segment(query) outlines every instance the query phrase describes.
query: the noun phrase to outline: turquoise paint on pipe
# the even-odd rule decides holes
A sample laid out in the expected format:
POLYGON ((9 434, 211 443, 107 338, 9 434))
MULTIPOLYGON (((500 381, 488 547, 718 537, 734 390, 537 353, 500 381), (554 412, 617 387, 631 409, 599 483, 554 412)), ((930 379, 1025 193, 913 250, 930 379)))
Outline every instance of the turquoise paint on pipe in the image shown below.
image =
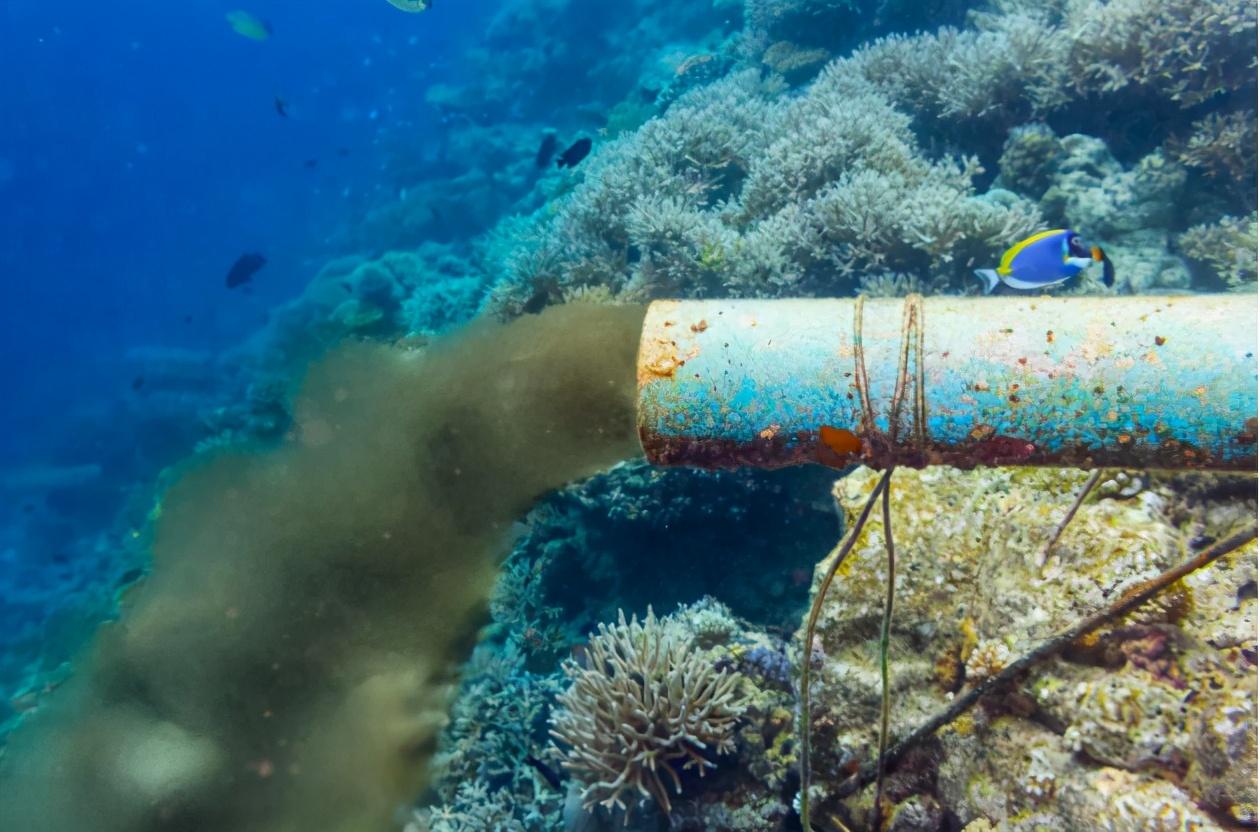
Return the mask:
POLYGON ((855 299, 663 301, 651 305, 643 328, 638 367, 640 439, 651 462, 708 467, 781 466, 811 462, 961 466, 1027 464, 1102 467, 1244 470, 1256 469, 1256 302, 1253 295, 928 298, 922 303, 927 442, 919 446, 912 440, 910 399, 902 408, 898 442, 885 442, 902 340, 903 300, 866 300, 862 334, 877 434, 863 435, 853 347, 855 299))

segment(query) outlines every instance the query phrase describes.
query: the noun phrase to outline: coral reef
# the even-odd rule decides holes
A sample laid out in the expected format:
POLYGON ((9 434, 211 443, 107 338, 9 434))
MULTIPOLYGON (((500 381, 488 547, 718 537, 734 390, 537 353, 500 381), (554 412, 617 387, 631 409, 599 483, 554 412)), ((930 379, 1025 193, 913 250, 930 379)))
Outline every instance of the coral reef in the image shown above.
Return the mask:
POLYGON ((728 754, 734 750, 733 727, 745 708, 737 687, 740 677, 725 670, 715 670, 702 653, 691 650, 680 632, 667 622, 658 621, 650 608, 642 624, 634 615, 628 624, 621 613, 615 626, 601 624, 586 648, 585 662, 567 661, 563 668, 572 685, 559 696, 559 707, 551 716, 553 736, 566 748, 564 765, 582 787, 580 798, 585 809, 598 805, 629 811, 643 797, 651 797, 667 815, 672 810, 670 791, 682 793, 680 774, 693 769, 701 776, 716 765, 705 753, 728 754))
POLYGON ((901 273, 922 291, 961 290, 973 285, 971 269, 994 261, 1009 244, 1045 224, 1068 223, 1106 245, 1126 292, 1167 291, 1189 288, 1192 276, 1172 246, 1173 237, 1194 222, 1212 221, 1255 200, 1242 189, 1227 200, 1204 179, 1254 165, 1254 133, 1241 111, 1205 115, 1185 108, 1255 89, 1249 42, 1255 30, 1255 10, 1239 0, 1161 4, 1083 0, 1013 0, 969 16, 970 28, 884 37, 823 68, 800 96, 788 96, 778 78, 801 84, 825 50, 786 30, 834 14, 853 14, 856 4, 766 0, 747 3, 745 41, 760 43, 749 60, 777 70, 767 78, 750 69, 738 70, 674 100, 660 117, 598 149, 573 189, 512 227, 487 251, 486 266, 499 275, 486 305, 508 317, 597 286, 622 299, 720 294, 759 296, 830 294, 873 288, 901 273), (1098 98, 1163 114, 1141 141, 1120 134, 1120 125, 1090 116, 1098 98), (985 168, 977 157, 928 151, 922 137, 949 137, 1003 170, 988 192, 976 192, 985 168), (1089 125, 1092 134, 1054 135, 1058 123, 1089 125), (1172 37, 1190 23, 1198 26, 1180 46, 1172 37), (1117 161, 1112 146, 1124 149, 1127 162, 1117 161))
MULTIPOLYGON (((983 702, 895 766, 888 779, 888 829, 934 829, 956 820, 975 829, 1153 829, 1186 822, 1217 830, 1223 817, 1247 824, 1255 813, 1255 559, 1253 547, 1236 553, 1027 675, 1015 688, 983 702)), ((702 777, 677 770, 682 789, 659 767, 671 829, 791 830, 796 761, 793 711, 799 658, 780 635, 738 617, 709 597, 661 619, 599 627, 593 638, 601 648, 574 653, 564 673, 532 670, 511 629, 478 648, 442 747, 453 765, 437 778, 438 805, 420 810, 413 830, 470 830, 488 822, 512 830, 660 828, 658 783, 639 791, 623 767, 650 730, 619 725, 610 711, 592 712, 598 700, 636 711, 649 691, 667 688, 657 665, 640 667, 624 653, 663 662, 668 653, 702 679, 728 678, 740 712, 722 732, 726 755, 703 752, 717 766, 702 777), (522 761, 526 753, 551 765, 596 737, 598 766, 582 755, 563 795, 522 761), (539 726, 547 711, 559 730, 565 755, 540 748, 539 726), (615 800, 642 801, 633 813, 583 813, 580 805, 615 800)), ((1045 563, 1038 562, 1042 544, 1085 479, 1084 472, 1022 469, 970 472, 932 469, 897 473, 891 500, 900 565, 893 635, 894 737, 903 734, 1060 628, 1181 557, 1182 548, 1224 533, 1254 511, 1246 482, 1220 478, 1155 478, 1115 472, 1084 505, 1045 563)), ((876 650, 884 574, 881 528, 874 518, 826 602, 811 660, 818 665, 815 705, 815 823, 834 816, 855 831, 867 829, 870 793, 834 800, 829 792, 873 752, 879 708, 876 650)), ((862 469, 835 484, 836 499, 851 521, 876 475, 862 469)))
POLYGON ((1257 221, 1254 213, 1249 217, 1241 218, 1225 217, 1213 224, 1202 224, 1189 229, 1177 237, 1177 244, 1187 257, 1207 266, 1215 277, 1229 288, 1236 289, 1254 285, 1257 280, 1257 221))
POLYGON ((420 832, 479 832, 487 829, 538 832, 560 828, 566 794, 554 789, 528 760, 547 757, 547 719, 557 694, 563 689, 560 673, 535 674, 526 669, 524 658, 514 646, 482 643, 463 670, 461 687, 453 703, 450 722, 443 734, 433 769, 434 805, 417 809, 408 828, 420 832))
POLYGON ((972 30, 946 27, 929 34, 891 36, 862 47, 854 56, 852 67, 897 101, 927 115, 953 122, 975 119, 1009 127, 1031 115, 1051 113, 1088 96, 1128 97, 1123 109, 1143 100, 1165 101, 1181 109, 1194 106, 1220 94, 1254 89, 1256 9, 1244 0, 1175 0, 1156 4, 1141 0, 1011 0, 995 4, 997 11, 971 13, 972 30))
MULTIPOLYGON (((1178 209, 1186 190, 1187 170, 1158 149, 1127 169, 1116 160, 1103 140, 1075 133, 1059 138, 1043 123, 1012 129, 1002 152, 999 185, 1014 188, 1037 200, 1040 212, 1053 225, 1070 227, 1092 240, 1104 241, 1108 256, 1114 261, 1120 289, 1135 292, 1181 290, 1191 286, 1191 275, 1184 261, 1172 249, 1173 232, 1184 220, 1178 209)), ((1085 281, 1068 291, 1103 291, 1101 286, 1085 281)))
MULTIPOLYGON (((123 708, 94 738, 118 749, 102 793, 121 792, 151 808, 230 815, 272 771, 274 747, 228 748, 178 715, 155 654, 200 627, 196 612, 152 608, 138 648, 124 622, 104 628, 127 662, 114 678, 88 660, 76 681, 67 660, 123 593, 134 612, 168 580, 151 573, 146 551, 174 505, 151 495, 159 471, 195 445, 201 466, 267 446, 317 444, 326 433, 292 392, 310 362, 348 340, 418 346, 485 309, 502 316, 663 296, 785 296, 976 291, 971 269, 993 264, 1009 244, 1035 229, 1068 224, 1107 248, 1122 292, 1253 291, 1256 283, 1255 5, 1244 0, 932 0, 720 0, 678 4, 513 0, 498 5, 465 51, 461 76, 414 92, 439 130, 402 129, 378 134, 379 179, 357 190, 331 246, 354 254, 331 261, 245 345, 225 357, 147 349, 126 357, 144 389, 71 423, 72 452, 90 448, 97 474, 4 494, 22 513, 0 544, 0 565, 10 579, 0 613, 0 734, 24 723, 35 733, 100 681, 113 692, 155 677, 153 710, 123 708), (575 170, 536 164, 538 141, 593 137, 594 152, 575 170), (187 798, 248 751, 245 782, 200 804, 187 798), (130 437, 123 448, 99 426, 130 437)), ((490 620, 451 709, 431 792, 411 828, 439 832, 621 828, 621 820, 583 812, 573 780, 557 789, 528 759, 559 769, 560 751, 547 747, 547 721, 566 680, 557 662, 619 608, 687 606, 656 624, 702 673, 729 678, 743 713, 724 734, 729 752, 701 783, 686 771, 682 796, 661 771, 673 829, 792 829, 794 656, 786 644, 805 603, 812 568, 838 531, 827 472, 664 472, 633 461, 549 495, 511 531, 516 543, 489 599, 490 620)), ((954 724, 890 778, 891 828, 1143 829, 1254 823, 1254 550, 1232 557, 954 724)), ((1083 477, 1078 472, 898 473, 894 497, 903 556, 895 657, 895 729, 902 733, 965 686, 990 676, 1047 633, 1231 522, 1226 501, 1200 496, 1185 506, 1186 482, 1118 474, 1099 488, 1044 569, 1029 559, 1083 477)), ((828 790, 872 749, 878 682, 873 656, 882 570, 876 523, 846 571, 811 656, 820 663, 818 796, 824 810, 860 822, 870 798, 829 799, 828 790)), ((399 650, 379 660, 389 683, 346 694, 347 712, 312 702, 300 715, 333 727, 330 752, 370 745, 394 725, 379 713, 357 723, 348 711, 416 715, 403 694, 423 690, 425 750, 444 712, 449 664, 417 683, 417 652, 399 650)), ((347 560, 319 586, 279 586, 269 600, 307 622, 305 601, 361 569, 347 560)), ((269 674, 217 653, 178 687, 226 666, 205 691, 269 674)), ((363 427, 383 479, 399 455, 363 427)), ((871 475, 863 471, 837 487, 847 514, 871 475)), ((319 528, 365 493, 331 495, 319 528)), ((355 604, 338 596, 304 640, 355 604)), ((82 458, 66 452, 47 473, 73 474, 82 458)), ((32 802, 74 813, 62 798, 32 790, 32 802)), ((31 743, 20 731, 4 762, 20 761, 31 743)), ((665 821, 648 805, 631 821, 646 828, 665 821)), ((57 813, 21 828, 76 826, 57 813)), ((402 393, 382 409, 400 418, 410 398, 402 393)), ((92 748, 53 745, 92 764, 92 748)), ((1090 279, 1059 291, 1105 292, 1090 279)), ((216 609, 207 634, 231 626, 216 609)))
POLYGON ((595 623, 615 618, 618 606, 677 605, 711 594, 737 616, 763 626, 789 631, 805 606, 809 575, 818 553, 831 545, 838 528, 834 508, 818 496, 825 494, 833 475, 822 469, 720 472, 654 468, 640 460, 618 465, 582 483, 574 483, 545 499, 524 520, 522 534, 506 564, 490 609, 496 626, 515 641, 534 666, 550 666, 595 623), (774 562, 767 564, 764 553, 775 552, 774 562))
POLYGON ((935 268, 962 280, 971 264, 997 256, 1008 243, 1036 228, 1040 221, 1033 206, 1018 199, 978 199, 970 183, 978 169, 973 159, 928 161, 909 132, 909 118, 892 108, 870 84, 852 77, 840 63, 824 71, 800 99, 775 99, 777 88, 751 71, 739 72, 680 99, 668 112, 630 136, 608 145, 589 163, 584 180, 555 206, 536 215, 527 234, 494 256, 505 276, 492 293, 489 306, 501 314, 517 314, 530 303, 558 301, 571 288, 602 284, 622 299, 724 292, 749 295, 832 293, 854 286, 857 271, 868 268, 913 272, 935 268))
POLYGON ((1229 112, 1225 114, 1211 113, 1193 124, 1189 135, 1183 140, 1173 140, 1177 160, 1189 167, 1201 170, 1216 180, 1233 180, 1253 188, 1252 195, 1254 201, 1254 183, 1257 173, 1257 113, 1253 110, 1229 112))

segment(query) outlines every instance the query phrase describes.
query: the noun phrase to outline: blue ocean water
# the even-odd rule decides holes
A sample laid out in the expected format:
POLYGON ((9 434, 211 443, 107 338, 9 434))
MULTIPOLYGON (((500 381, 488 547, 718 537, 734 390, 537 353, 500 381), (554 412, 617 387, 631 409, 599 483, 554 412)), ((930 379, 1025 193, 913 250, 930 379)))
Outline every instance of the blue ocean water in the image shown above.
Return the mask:
MULTIPOLYGON (((201 739, 267 782, 282 756, 268 731, 226 739, 207 721, 162 712, 160 702, 222 685, 218 700, 299 702, 280 746, 327 718, 322 699, 385 654, 409 668, 429 659, 404 614, 440 606, 387 567, 352 561, 307 572, 284 558, 308 545, 314 562, 338 558, 282 522, 250 524, 223 508, 223 563, 246 585, 255 580, 246 552, 255 545, 268 617, 230 599, 205 623, 196 597, 179 596, 170 631, 121 649, 109 641, 123 596, 143 613, 157 552, 184 566, 164 522, 200 542, 185 513, 163 520, 186 472, 228 457, 319 446, 327 426, 295 392, 313 362, 347 344, 421 351, 477 316, 531 322, 541 310, 680 297, 830 297, 981 293, 975 270, 997 266, 1005 250, 1042 228, 1070 227, 1111 255, 1118 282, 1103 286, 1099 268, 1052 289, 1069 294, 1254 293, 1256 229, 1255 5, 1241 0, 933 0, 627 0, 439 0, 411 15, 382 0, 85 3, 8 0, 0 9, 0 371, 0 735, 71 723, 98 681, 130 709, 130 684, 164 727, 120 731, 163 747, 167 724, 197 735, 175 741, 190 772, 212 768, 201 739), (243 616, 252 634, 222 651, 179 635, 243 616), (173 695, 156 677, 111 683, 168 651, 187 663, 173 695), (303 630, 317 634, 289 679, 260 682, 303 630), (234 262, 256 252, 267 262, 243 287, 225 285, 234 262), (199 651, 240 658, 196 677, 199 651), (233 30, 228 14, 246 12, 257 38, 233 30), (393 581, 413 592, 414 610, 390 596, 393 581), (355 665, 354 638, 378 651, 355 665), (359 618, 356 604, 394 616, 359 618)), ((805 610, 815 566, 839 533, 830 469, 722 472, 655 469, 633 460, 550 492, 526 515, 495 519, 513 530, 479 640, 441 738, 403 744, 410 763, 439 748, 441 777, 401 801, 440 807, 394 818, 421 830, 576 829, 585 815, 542 787, 559 757, 540 760, 566 657, 581 665, 586 635, 626 611, 673 610, 706 637, 745 627, 727 658, 787 698, 795 656, 789 644, 805 610)), ((122 809, 99 829, 261 828, 321 828, 322 811, 243 791, 186 785, 173 761, 146 809, 122 809)), ((330 502, 372 520, 394 509, 386 454, 330 502)), ((681 828, 796 829, 790 777, 775 773, 758 820, 723 825, 688 815, 681 828)), ((370 763, 327 803, 367 807, 338 828, 377 828, 376 786, 397 772, 370 763)), ((432 643, 458 645, 440 658, 463 667, 473 633, 434 628, 432 643)), ((340 725, 369 758, 376 724, 340 725)), ((371 528, 346 548, 371 551, 392 533, 371 528)), ((448 435, 425 463, 467 451, 448 435)), ((445 664, 422 681, 433 688, 456 678, 445 664)), ((478 510, 451 499, 442 520, 478 510)), ((130 747, 111 734, 96 747, 130 747)), ((774 746, 778 766, 795 752, 774 746)))
POLYGON ((261 43, 234 34, 223 16, 235 6, 210 2, 128 4, 119 8, 83 2, 57 7, 20 0, 4 4, 0 57, 7 82, 1 104, 6 127, 0 140, 0 182, 6 207, 0 249, 9 299, 3 310, 3 372, 12 394, 2 416, 0 456, 12 463, 27 458, 86 402, 123 396, 135 373, 122 359, 129 347, 157 344, 191 350, 221 350, 258 329, 271 305, 296 293, 336 248, 328 239, 371 204, 391 135, 402 134, 422 147, 442 128, 417 91, 438 80, 460 76, 455 45, 478 25, 491 3, 467 3, 467 14, 425 18, 402 16, 386 4, 333 3, 311 13, 285 3, 259 3, 250 11, 273 24, 275 35, 261 43), (223 277, 237 255, 263 251, 270 263, 249 297, 224 291, 223 277), (289 117, 281 118, 272 106, 276 96, 287 102, 289 117))

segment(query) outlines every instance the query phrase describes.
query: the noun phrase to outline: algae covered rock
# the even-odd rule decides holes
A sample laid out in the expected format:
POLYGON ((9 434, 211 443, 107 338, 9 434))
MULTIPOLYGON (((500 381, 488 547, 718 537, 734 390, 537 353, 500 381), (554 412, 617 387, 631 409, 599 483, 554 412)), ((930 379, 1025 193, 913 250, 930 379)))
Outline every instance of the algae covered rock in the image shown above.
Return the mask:
MULTIPOLYGON (((1254 545, 1229 555, 1123 619, 1082 640, 1062 657, 1040 664, 1012 689, 982 702, 899 763, 888 776, 886 818, 917 817, 939 803, 965 824, 991 822, 999 829, 1217 829, 1213 815, 1254 819, 1256 798, 1255 553, 1254 545)), ((1086 479, 1085 471, 1041 469, 1003 469, 969 472, 931 469, 896 472, 891 484, 891 512, 898 564, 891 651, 894 741, 945 708, 956 695, 1101 607, 1125 588, 1185 559, 1184 500, 1172 483, 1129 478, 1134 486, 1091 495, 1043 562, 1043 547, 1086 479)), ((832 788, 875 752, 879 719, 878 634, 887 569, 881 516, 877 509, 836 578, 823 605, 811 658, 816 665, 813 718, 815 818, 834 813, 859 830, 870 812, 871 789, 842 801, 831 796, 832 788)), ((835 485, 835 497, 849 524, 854 522, 877 478, 877 473, 861 469, 835 485)), ((1218 537, 1236 516, 1195 509, 1199 531, 1206 522, 1218 537)), ((829 559, 814 574, 817 586, 829 559)))

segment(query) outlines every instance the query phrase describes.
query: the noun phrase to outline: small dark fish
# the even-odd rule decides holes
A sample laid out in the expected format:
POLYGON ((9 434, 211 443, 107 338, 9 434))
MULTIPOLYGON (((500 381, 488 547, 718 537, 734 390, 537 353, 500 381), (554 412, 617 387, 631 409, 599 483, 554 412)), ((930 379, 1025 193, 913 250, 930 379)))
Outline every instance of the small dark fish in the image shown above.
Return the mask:
POLYGON ((248 253, 240 256, 231 267, 226 277, 225 282, 226 287, 230 289, 249 283, 257 272, 264 267, 267 261, 261 254, 248 253))
POLYGON ((141 375, 135 377, 132 381, 130 386, 133 391, 138 391, 142 389, 145 383, 145 378, 141 375))
POLYGON ((572 144, 560 155, 556 162, 558 167, 574 167, 584 159, 589 153, 592 147, 592 139, 583 136, 572 144))
POLYGON ((336 152, 338 156, 343 158, 350 156, 350 150, 345 147, 339 147, 336 152))
POLYGON ((185 314, 182 319, 184 324, 190 324, 194 317, 190 314, 185 314))
POLYGON ((563 791, 562 783, 561 779, 555 770, 542 761, 532 755, 526 755, 525 762, 539 772, 546 780, 551 787, 557 791, 563 791))
POLYGON ((277 95, 274 98, 273 106, 278 115, 283 118, 288 118, 288 104, 284 99, 277 95))
POLYGON ((313 169, 317 167, 319 162, 317 158, 311 158, 304 160, 303 165, 306 169, 313 169))
POLYGON ((536 155, 536 165, 539 169, 543 169, 549 166, 555 154, 558 144, 557 138, 555 132, 546 132, 538 148, 536 155))
POLYGON ((352 284, 348 281, 341 281, 339 285, 348 293, 353 294, 354 290, 352 284))

